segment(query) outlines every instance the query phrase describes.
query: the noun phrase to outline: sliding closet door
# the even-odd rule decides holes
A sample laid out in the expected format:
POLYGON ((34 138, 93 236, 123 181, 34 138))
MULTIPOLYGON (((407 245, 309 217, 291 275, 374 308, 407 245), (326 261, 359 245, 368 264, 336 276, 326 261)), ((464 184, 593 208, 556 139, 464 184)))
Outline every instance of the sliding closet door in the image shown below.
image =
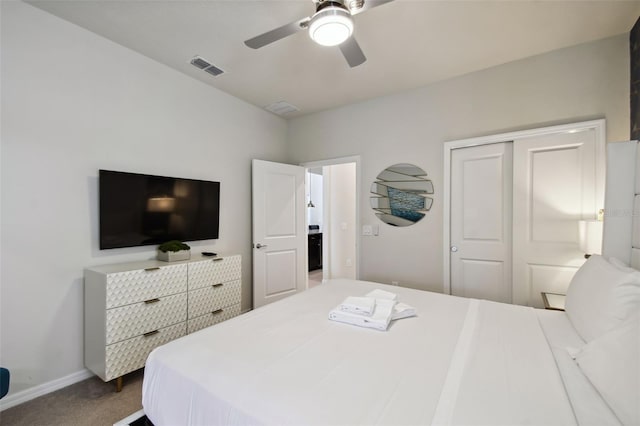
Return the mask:
POLYGON ((452 150, 451 158, 451 231, 450 274, 451 294, 461 296, 478 298, 510 303, 512 299, 511 236, 512 225, 511 216, 512 174, 512 143, 496 143, 452 150))
POLYGON ((588 212, 596 212, 598 208, 596 197, 597 186, 596 177, 596 139, 594 129, 575 132, 567 132, 514 140, 513 245, 514 303, 538 307, 543 307, 540 291, 566 293, 571 278, 585 260, 578 248, 578 222, 588 212))

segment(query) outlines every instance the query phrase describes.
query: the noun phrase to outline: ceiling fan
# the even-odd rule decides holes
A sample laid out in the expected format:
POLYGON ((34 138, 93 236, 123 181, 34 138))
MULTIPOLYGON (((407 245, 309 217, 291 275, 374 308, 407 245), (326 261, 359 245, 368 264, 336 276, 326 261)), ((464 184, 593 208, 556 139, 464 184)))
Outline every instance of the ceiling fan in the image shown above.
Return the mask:
POLYGON ((315 0, 316 11, 313 15, 277 28, 259 35, 244 42, 247 46, 256 49, 260 48, 303 30, 307 30, 312 40, 321 45, 328 46, 334 46, 338 45, 350 67, 355 67, 365 62, 366 58, 359 45, 353 35, 353 16, 377 6, 394 0, 315 0))

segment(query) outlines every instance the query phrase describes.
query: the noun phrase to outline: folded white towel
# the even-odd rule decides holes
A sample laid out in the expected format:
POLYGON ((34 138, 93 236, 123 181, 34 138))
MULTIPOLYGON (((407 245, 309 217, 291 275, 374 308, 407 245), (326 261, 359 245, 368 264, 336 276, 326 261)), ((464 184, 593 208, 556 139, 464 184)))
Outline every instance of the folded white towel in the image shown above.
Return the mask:
POLYGON ((395 304, 392 315, 392 320, 395 320, 409 317, 418 315, 415 308, 403 303, 399 302, 395 304))
POLYGON ((378 289, 374 289, 365 296, 377 299, 384 299, 393 300, 393 301, 397 300, 397 295, 394 293, 383 290, 378 289))
POLYGON ((331 320, 363 327, 386 331, 391 320, 391 318, 395 301, 384 299, 378 299, 376 302, 374 311, 371 316, 366 316, 341 310, 339 306, 337 307, 329 313, 329 319, 331 320))
POLYGON ((358 297, 348 296, 342 303, 339 307, 340 310, 343 311, 362 315, 371 316, 375 310, 376 302, 375 298, 367 297, 358 297))

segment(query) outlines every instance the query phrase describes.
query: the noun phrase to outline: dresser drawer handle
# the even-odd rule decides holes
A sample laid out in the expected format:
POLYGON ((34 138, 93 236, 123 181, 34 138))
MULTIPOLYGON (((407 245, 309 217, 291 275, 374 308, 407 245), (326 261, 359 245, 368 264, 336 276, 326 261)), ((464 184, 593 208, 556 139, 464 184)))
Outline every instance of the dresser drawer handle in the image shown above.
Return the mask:
POLYGON ((215 315, 223 312, 223 309, 218 309, 216 310, 211 312, 212 315, 215 315))
POLYGON ((159 267, 152 267, 148 268, 145 268, 144 271, 147 272, 151 272, 156 271, 162 269, 159 267))
POLYGON ((211 286, 215 288, 223 286, 223 283, 215 283, 217 284, 214 284, 211 286))
POLYGON ((160 330, 153 330, 155 331, 151 331, 143 334, 144 337, 149 337, 154 335, 160 332, 158 331, 160 330))
POLYGON ((153 299, 145 300, 144 303, 147 304, 152 304, 160 301, 160 299, 159 298, 155 298, 153 299))
POLYGON ((211 260, 214 262, 216 262, 221 261, 225 258, 219 257, 221 258, 215 258, 211 260))

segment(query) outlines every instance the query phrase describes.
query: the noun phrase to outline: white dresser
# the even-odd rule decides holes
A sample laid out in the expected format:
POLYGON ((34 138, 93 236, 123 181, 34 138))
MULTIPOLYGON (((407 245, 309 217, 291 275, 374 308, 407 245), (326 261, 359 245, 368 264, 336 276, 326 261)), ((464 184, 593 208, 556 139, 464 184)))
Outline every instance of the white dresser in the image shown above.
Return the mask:
POLYGON ((117 390, 121 389, 123 375, 143 367, 148 355, 154 348, 179 337, 233 317, 240 313, 241 291, 241 256, 235 255, 224 257, 205 257, 179 262, 150 261, 105 265, 85 269, 85 328, 85 366, 106 382, 117 378, 117 390))

